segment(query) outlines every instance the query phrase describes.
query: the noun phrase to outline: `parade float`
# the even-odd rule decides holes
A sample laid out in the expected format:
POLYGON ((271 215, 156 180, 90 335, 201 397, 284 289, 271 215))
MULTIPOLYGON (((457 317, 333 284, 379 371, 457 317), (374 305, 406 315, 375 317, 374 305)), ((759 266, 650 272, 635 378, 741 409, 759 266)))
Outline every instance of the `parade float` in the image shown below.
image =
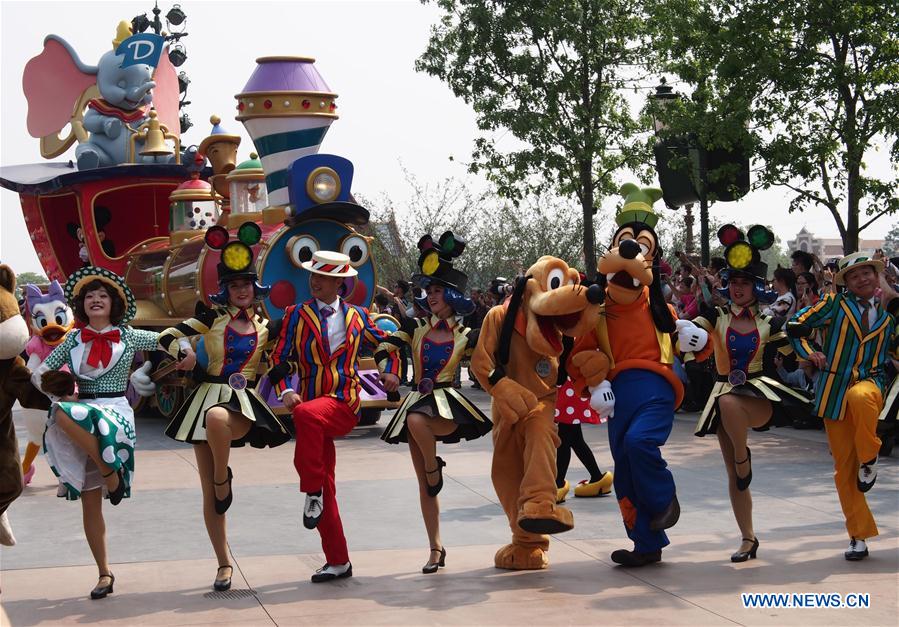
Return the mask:
MULTIPOLYGON (((122 21, 110 49, 95 66, 83 62, 70 44, 55 34, 45 38, 43 51, 26 64, 22 84, 28 103, 28 132, 40 141, 42 157, 56 159, 77 143, 73 160, 0 167, 0 185, 18 193, 29 235, 48 279, 61 281, 84 264, 103 267, 123 276, 137 299, 136 326, 161 329, 193 316, 197 301, 210 305, 207 295, 218 291, 216 269, 222 252, 206 245, 204 235, 210 226, 222 225, 237 239, 237 226, 251 220, 261 228, 261 236, 252 246, 260 281, 273 287, 260 307, 262 316, 279 319, 285 307, 310 298, 308 273, 299 268, 319 248, 346 253, 359 274, 346 282, 342 296, 347 302, 368 307, 373 299, 377 272, 371 254, 371 238, 353 229, 366 224, 370 214, 351 197, 353 164, 341 156, 318 153, 329 126, 338 118, 335 95, 320 74, 312 57, 261 57, 242 91, 236 95, 235 118, 246 127, 256 150, 238 164, 239 136, 227 132, 218 116, 211 116, 212 132, 197 146, 181 146, 178 113, 179 79, 166 51, 171 42, 157 34, 137 33, 122 21)), ((362 360, 363 423, 376 421, 381 409, 390 406, 371 359, 362 360)), ((152 403, 166 417, 177 409, 191 380, 170 376, 161 380, 152 403)), ((397 323, 387 316, 377 322, 389 328, 397 323)), ((268 396, 273 407, 285 411, 273 395, 268 396)), ((259 392, 269 393, 266 378, 259 392)))

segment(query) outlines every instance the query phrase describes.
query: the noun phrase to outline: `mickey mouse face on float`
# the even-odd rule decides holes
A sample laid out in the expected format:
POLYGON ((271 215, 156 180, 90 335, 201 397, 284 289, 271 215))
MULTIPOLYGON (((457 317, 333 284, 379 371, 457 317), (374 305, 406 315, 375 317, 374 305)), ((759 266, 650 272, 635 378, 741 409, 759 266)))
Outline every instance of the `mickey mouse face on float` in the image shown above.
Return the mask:
POLYGON ((309 285, 309 273, 301 270, 301 264, 310 260, 314 252, 324 250, 339 252, 348 256, 352 267, 357 271, 357 275, 345 278, 339 294, 342 299, 348 303, 368 307, 373 297, 376 283, 376 275, 371 250, 372 238, 358 233, 339 221, 327 219, 311 219, 282 227, 269 238, 259 257, 260 276, 263 283, 272 286, 271 294, 263 303, 269 316, 276 318, 281 316, 285 307, 305 301, 312 297, 309 285))

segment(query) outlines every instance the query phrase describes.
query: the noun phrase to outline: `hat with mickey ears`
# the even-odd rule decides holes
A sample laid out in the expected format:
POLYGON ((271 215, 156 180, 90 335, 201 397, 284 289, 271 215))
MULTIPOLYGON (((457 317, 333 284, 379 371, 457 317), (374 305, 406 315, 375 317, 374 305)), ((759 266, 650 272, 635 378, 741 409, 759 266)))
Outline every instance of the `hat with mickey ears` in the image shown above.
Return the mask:
POLYGON ((120 325, 130 322, 135 316, 137 312, 136 302, 133 294, 122 277, 102 267, 88 266, 79 269, 70 275, 65 284, 64 289, 65 297, 72 304, 83 287, 94 280, 99 280, 113 289, 122 299, 125 304, 125 312, 121 320, 116 323, 120 325))
POLYGON ((856 252, 842 257, 837 263, 837 271, 834 278, 837 285, 844 285, 846 273, 862 266, 871 266, 878 274, 884 270, 884 264, 881 260, 873 259, 868 253, 856 252))
POLYGON ((440 237, 436 244, 431 235, 427 234, 420 239, 417 245, 420 251, 418 262, 421 272, 413 275, 413 279, 420 287, 425 288, 431 283, 454 289, 464 294, 468 278, 464 272, 454 268, 452 260, 459 257, 465 249, 467 241, 455 235, 450 231, 446 231, 440 237))
POLYGON ((762 225, 755 225, 749 228, 745 236, 738 227, 732 224, 728 224, 721 227, 718 232, 718 239, 725 248, 724 257, 728 267, 728 276, 732 277, 740 275, 746 276, 756 280, 765 281, 767 277, 767 264, 761 261, 760 252, 766 250, 774 244, 774 234, 766 227, 762 225))
POLYGON ((255 282, 258 277, 254 264, 253 253, 251 247, 260 241, 262 232, 260 226, 254 222, 248 221, 238 226, 236 239, 231 240, 228 230, 218 225, 210 227, 205 234, 205 242, 209 248, 221 251, 221 260, 217 266, 219 287, 223 286, 229 281, 239 279, 249 279, 255 282))

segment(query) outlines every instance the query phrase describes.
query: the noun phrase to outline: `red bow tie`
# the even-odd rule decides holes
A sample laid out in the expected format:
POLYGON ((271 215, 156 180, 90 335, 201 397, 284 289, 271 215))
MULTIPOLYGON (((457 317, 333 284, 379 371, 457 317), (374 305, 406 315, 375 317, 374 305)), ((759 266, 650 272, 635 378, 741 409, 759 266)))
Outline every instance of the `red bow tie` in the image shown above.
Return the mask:
POLYGON ((112 343, 118 343, 121 339, 119 330, 115 329, 104 333, 99 333, 85 326, 81 332, 81 338, 84 343, 93 342, 87 360, 88 365, 95 368, 104 367, 108 365, 111 360, 112 354, 112 343))

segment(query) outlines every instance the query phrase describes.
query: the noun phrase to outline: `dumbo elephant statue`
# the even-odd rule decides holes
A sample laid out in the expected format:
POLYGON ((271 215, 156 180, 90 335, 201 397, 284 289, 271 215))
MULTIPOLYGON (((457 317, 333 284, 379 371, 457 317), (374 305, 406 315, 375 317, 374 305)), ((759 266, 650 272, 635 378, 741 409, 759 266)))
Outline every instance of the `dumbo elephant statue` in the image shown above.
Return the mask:
POLYGON ((150 34, 131 35, 127 23, 122 22, 119 27, 112 49, 101 56, 96 67, 82 62, 70 44, 59 36, 50 35, 45 38, 43 52, 26 65, 23 84, 28 104, 28 128, 32 136, 41 138, 42 155, 49 158, 60 155, 77 140, 76 157, 79 170, 112 166, 131 162, 148 163, 173 161, 174 155, 140 156, 142 143, 137 141, 132 161, 131 133, 148 121, 151 104, 156 110, 158 119, 173 134, 178 134, 178 85, 174 68, 163 53, 164 38, 150 34), (59 132, 68 121, 72 131, 67 138, 59 138, 59 132))

